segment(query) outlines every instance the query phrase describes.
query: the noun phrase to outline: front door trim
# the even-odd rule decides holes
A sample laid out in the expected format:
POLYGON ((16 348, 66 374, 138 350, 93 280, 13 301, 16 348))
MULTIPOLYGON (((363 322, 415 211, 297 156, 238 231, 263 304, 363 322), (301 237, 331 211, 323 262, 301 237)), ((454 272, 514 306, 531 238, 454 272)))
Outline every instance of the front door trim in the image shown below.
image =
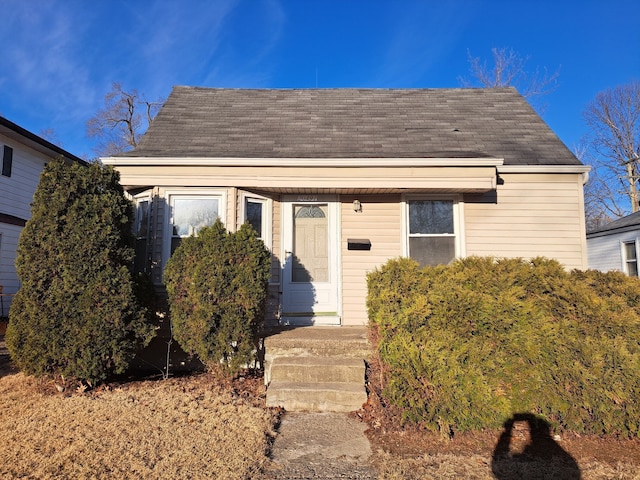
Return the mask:
POLYGON ((340 205, 337 195, 316 195, 302 194, 300 195, 283 195, 282 200, 282 240, 281 244, 282 272, 282 312, 280 322, 284 325, 339 325, 341 321, 340 227, 340 205), (314 305, 309 305, 302 308, 295 301, 296 296, 305 294, 305 284, 291 282, 291 262, 289 258, 293 249, 293 214, 295 205, 323 205, 327 204, 328 214, 329 281, 318 284, 309 283, 307 287, 313 291, 314 305))

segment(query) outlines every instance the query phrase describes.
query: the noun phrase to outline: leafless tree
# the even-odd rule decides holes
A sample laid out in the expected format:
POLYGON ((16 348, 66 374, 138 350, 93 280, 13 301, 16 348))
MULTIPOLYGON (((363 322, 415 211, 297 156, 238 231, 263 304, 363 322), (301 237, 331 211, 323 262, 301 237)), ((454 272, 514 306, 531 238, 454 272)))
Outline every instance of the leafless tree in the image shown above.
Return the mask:
POLYGON ((53 128, 47 128, 40 131, 39 134, 40 137, 48 141, 53 144, 63 148, 63 145, 53 128))
POLYGON ((608 212, 614 219, 639 210, 640 173, 640 81, 633 82, 598 93, 593 101, 587 105, 583 114, 590 131, 588 141, 587 159, 596 173, 597 179, 593 186, 594 191, 593 198, 602 210, 608 212))
POLYGON ((113 83, 110 92, 105 95, 105 108, 100 110, 87 121, 87 135, 97 140, 96 153, 100 156, 107 156, 120 154, 136 147, 141 136, 146 130, 162 105, 164 101, 160 100, 152 102, 147 100, 135 90, 124 91, 120 83, 113 83))
POLYGON ((523 57, 511 48, 492 48, 493 65, 489 65, 479 57, 473 57, 468 50, 468 59, 470 67, 471 79, 462 77, 459 80, 464 87, 478 87, 493 88, 513 86, 524 96, 539 113, 543 112, 545 105, 540 101, 541 97, 553 92, 558 86, 559 68, 553 73, 549 73, 547 69, 538 67, 532 72, 528 72, 526 68, 529 57, 523 57))
POLYGON ((584 188, 585 216, 586 230, 591 231, 607 224, 616 219, 625 215, 625 210, 619 201, 619 197, 610 187, 610 180, 599 175, 598 169, 594 169, 590 172, 589 179, 584 188))

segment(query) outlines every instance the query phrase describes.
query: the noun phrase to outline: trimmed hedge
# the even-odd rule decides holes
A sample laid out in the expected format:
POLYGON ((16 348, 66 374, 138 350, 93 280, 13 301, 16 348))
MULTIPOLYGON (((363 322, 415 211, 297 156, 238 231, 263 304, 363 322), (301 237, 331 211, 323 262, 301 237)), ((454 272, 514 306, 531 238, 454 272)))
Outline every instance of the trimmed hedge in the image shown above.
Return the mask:
POLYGON ((235 233, 228 233, 221 221, 217 220, 213 226, 201 229, 197 235, 183 239, 167 264, 164 274, 168 295, 173 333, 176 340, 188 354, 196 354, 209 369, 220 369, 231 375, 237 374, 243 367, 252 363, 255 359, 258 337, 258 328, 264 317, 271 260, 270 253, 248 222, 235 233))
POLYGON ((368 308, 372 337, 384 369, 383 394, 387 402, 401 409, 404 422, 416 423, 441 433, 499 427, 516 413, 531 413, 544 416, 559 428, 586 433, 638 436, 640 432, 640 321, 640 280, 617 272, 580 271, 566 272, 557 261, 541 258, 530 260, 469 257, 447 266, 421 268, 410 259, 394 259, 368 275, 368 308))
POLYGON ((94 383, 106 380, 111 375, 124 372, 138 349, 147 344, 155 333, 147 312, 137 297, 137 286, 131 272, 133 253, 130 230, 132 205, 124 196, 118 174, 111 168, 95 164, 85 167, 76 164, 68 165, 59 159, 48 163, 42 172, 31 209, 32 216, 21 233, 18 246, 16 266, 21 286, 12 303, 6 337, 7 346, 15 363, 28 374, 40 375, 57 373, 94 383))

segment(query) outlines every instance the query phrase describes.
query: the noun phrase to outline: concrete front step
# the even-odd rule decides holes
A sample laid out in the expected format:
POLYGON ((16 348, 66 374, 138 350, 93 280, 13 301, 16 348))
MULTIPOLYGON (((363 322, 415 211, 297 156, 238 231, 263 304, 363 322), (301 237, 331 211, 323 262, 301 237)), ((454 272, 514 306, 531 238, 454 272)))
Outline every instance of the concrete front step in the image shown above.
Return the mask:
POLYGON ((305 327, 268 332, 264 339, 265 357, 265 381, 267 385, 267 405, 284 407, 287 411, 332 412, 348 412, 358 410, 367 399, 365 385, 365 361, 369 354, 370 348, 368 343, 366 327, 305 327))
POLYGON ((360 358, 307 356, 293 357, 287 357, 277 357, 272 360, 270 367, 270 382, 294 382, 307 383, 311 382, 340 383, 347 383, 364 384, 365 366, 364 360, 360 358))
POLYGON ((368 340, 368 332, 366 327, 302 327, 298 328, 275 330, 266 334, 264 341, 265 352, 267 356, 305 356, 312 355, 329 357, 334 356, 340 356, 356 358, 367 358, 370 351, 368 340))
POLYGON ((288 411, 331 412, 349 412, 357 410, 366 402, 367 396, 364 384, 332 382, 314 382, 310 383, 290 382, 270 382, 267 393, 267 406, 278 406, 283 407, 288 411))

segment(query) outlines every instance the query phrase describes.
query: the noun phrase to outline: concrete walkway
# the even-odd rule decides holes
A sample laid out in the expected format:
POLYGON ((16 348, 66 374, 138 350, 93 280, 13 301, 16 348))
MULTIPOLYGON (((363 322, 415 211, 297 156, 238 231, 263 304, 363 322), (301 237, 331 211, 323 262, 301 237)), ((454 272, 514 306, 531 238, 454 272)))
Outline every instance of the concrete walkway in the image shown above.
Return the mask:
POLYGON ((272 451, 272 464, 265 474, 264 479, 288 480, 297 479, 372 479, 376 478, 371 462, 371 447, 365 433, 367 425, 343 413, 285 413, 282 420, 272 451))

